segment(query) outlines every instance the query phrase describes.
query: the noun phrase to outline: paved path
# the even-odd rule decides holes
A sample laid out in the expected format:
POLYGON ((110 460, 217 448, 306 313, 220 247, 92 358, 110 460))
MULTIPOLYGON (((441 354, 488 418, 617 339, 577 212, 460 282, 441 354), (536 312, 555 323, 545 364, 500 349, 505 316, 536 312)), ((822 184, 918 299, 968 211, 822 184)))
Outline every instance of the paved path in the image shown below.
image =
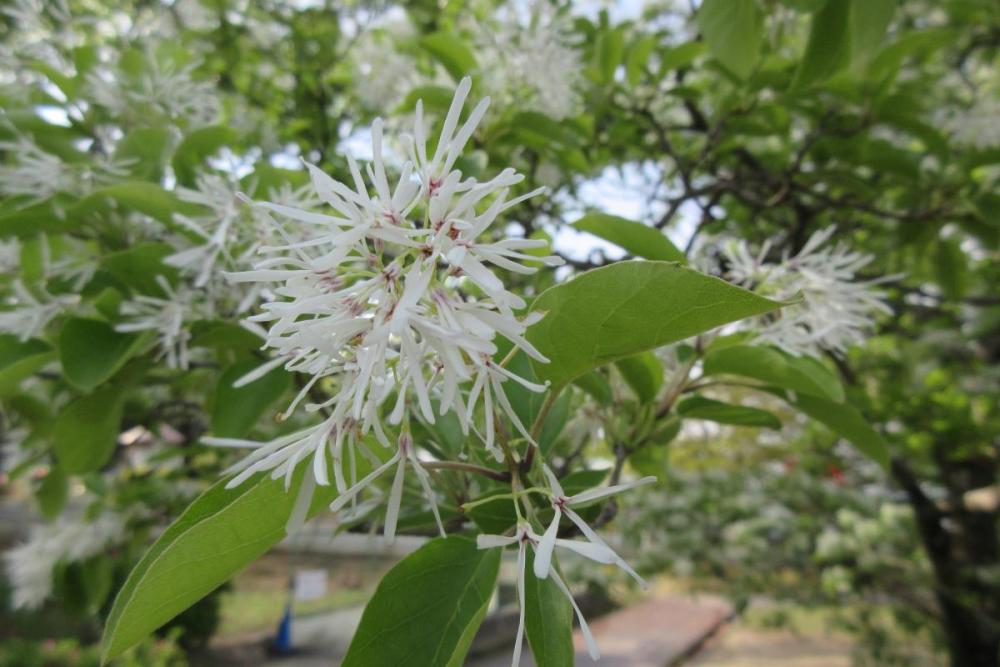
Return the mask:
POLYGON ((851 659, 852 641, 846 637, 814 633, 802 634, 780 630, 765 630, 741 627, 738 623, 724 628, 708 642, 707 646, 689 663, 684 664, 690 667, 849 667, 853 664, 851 659))
MULTIPOLYGON (((672 595, 655 597, 596 619, 590 625, 602 653, 602 660, 597 664, 588 657, 580 631, 574 633, 574 643, 577 650, 576 665, 580 667, 666 667, 679 658, 690 655, 732 615, 732 607, 722 599, 712 596, 685 597, 672 595)), ((254 664, 272 667, 329 667, 336 664, 344 654, 361 616, 361 606, 321 615, 296 618, 292 626, 292 641, 298 652, 294 656, 265 658, 260 644, 252 646, 245 645, 235 652, 233 647, 223 655, 214 655, 213 667, 254 664)), ((508 645, 493 654, 470 658, 466 663, 467 667, 509 667, 511 638, 508 645)), ((521 661, 522 667, 535 667, 527 649, 521 661)), ((516 627, 516 617, 512 624, 501 624, 513 631, 516 627)))
MULTIPOLYGON (((604 667, 666 667, 679 658, 690 654, 733 614, 731 606, 721 598, 710 596, 688 597, 670 596, 654 598, 631 606, 595 620, 590 626, 602 653, 601 662, 594 662, 588 655, 579 630, 574 635, 574 643, 577 651, 575 664, 579 667, 595 666, 604 667)), ((509 650, 495 655, 468 662, 469 667, 510 667, 509 650)), ((535 663, 526 654, 521 662, 522 667, 533 667, 535 663)))

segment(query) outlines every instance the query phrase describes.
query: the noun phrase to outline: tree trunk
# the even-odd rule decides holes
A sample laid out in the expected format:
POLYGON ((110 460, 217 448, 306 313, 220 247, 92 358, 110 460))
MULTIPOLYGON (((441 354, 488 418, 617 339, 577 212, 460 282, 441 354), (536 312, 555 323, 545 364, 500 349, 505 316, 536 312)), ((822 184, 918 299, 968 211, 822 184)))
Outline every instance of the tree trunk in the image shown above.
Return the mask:
POLYGON ((914 512, 922 544, 933 567, 936 583, 936 594, 942 617, 942 625, 952 667, 1000 667, 1000 627, 996 621, 1000 601, 997 590, 969 578, 972 567, 997 564, 997 534, 995 513, 971 513, 962 508, 947 515, 924 493, 912 471, 902 460, 896 459, 892 461, 892 474, 906 493, 914 512), (946 518, 958 524, 956 528, 946 527, 946 518))

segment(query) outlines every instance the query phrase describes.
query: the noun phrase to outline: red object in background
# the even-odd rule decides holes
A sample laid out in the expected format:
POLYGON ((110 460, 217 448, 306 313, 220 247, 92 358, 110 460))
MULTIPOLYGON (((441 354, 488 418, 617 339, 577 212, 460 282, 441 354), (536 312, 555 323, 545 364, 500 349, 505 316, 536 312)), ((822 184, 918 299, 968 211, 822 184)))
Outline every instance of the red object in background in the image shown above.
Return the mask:
POLYGON ((833 482, 839 486, 843 486, 846 482, 846 477, 842 469, 834 463, 830 463, 827 467, 827 474, 833 482))

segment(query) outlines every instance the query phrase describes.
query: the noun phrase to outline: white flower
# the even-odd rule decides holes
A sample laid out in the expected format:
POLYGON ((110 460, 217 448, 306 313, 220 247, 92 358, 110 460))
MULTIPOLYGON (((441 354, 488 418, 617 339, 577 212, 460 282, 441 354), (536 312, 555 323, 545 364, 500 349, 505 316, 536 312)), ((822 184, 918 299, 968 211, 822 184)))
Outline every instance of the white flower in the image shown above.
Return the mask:
POLYGON ((127 517, 107 511, 92 520, 82 520, 77 517, 62 516, 54 523, 35 526, 27 542, 11 549, 4 556, 7 574, 13 586, 13 604, 15 608, 36 609, 52 594, 53 568, 60 563, 70 563, 82 560, 99 553, 111 545, 122 541, 127 517))
POLYGON ((989 96, 978 100, 967 109, 955 110, 949 112, 944 115, 938 121, 956 144, 977 149, 987 149, 1000 146, 1000 97, 994 96, 989 96))
POLYGON ((5 275, 12 275, 19 269, 21 258, 21 247, 19 242, 16 238, 8 241, 0 241, 0 274, 5 275))
POLYGON ((407 21, 399 21, 367 31, 359 36, 351 54, 355 72, 355 92, 365 108, 375 110, 395 107, 402 101, 404 96, 417 82, 411 59, 394 48, 395 44, 412 37, 413 30, 407 21))
POLYGON ((59 193, 75 193, 79 187, 79 181, 70 166, 65 164, 56 156, 46 152, 29 140, 22 137, 15 142, 0 142, 0 150, 11 153, 15 159, 14 163, 0 165, 0 194, 13 197, 20 196, 29 197, 31 202, 43 201, 59 193))
MULTIPOLYGON (((514 239, 491 242, 480 240, 500 214, 538 191, 511 199, 509 189, 524 178, 509 169, 483 184, 452 168, 485 112, 488 100, 481 102, 462 125, 458 121, 472 82, 466 78, 459 86, 432 156, 426 151, 427 131, 422 105, 418 104, 414 133, 408 143, 413 161, 403 164, 398 179, 391 185, 383 154, 383 122, 377 119, 372 126, 373 161, 363 169, 348 156, 352 184, 346 186, 307 163, 314 191, 330 210, 322 213, 281 203, 259 202, 254 207, 272 223, 277 243, 260 245, 258 251, 266 257, 251 270, 227 274, 232 283, 270 284, 274 298, 249 320, 268 327, 266 345, 277 357, 238 382, 245 383, 277 366, 311 376, 285 413, 287 417, 324 377, 335 381, 331 397, 319 403, 306 403, 306 411, 330 410, 323 426, 265 444, 248 458, 234 484, 263 469, 289 475, 303 455, 314 455, 314 482, 327 485, 326 457, 329 450, 340 497, 354 497, 394 463, 399 481, 408 460, 433 505, 427 480, 411 445, 398 445, 393 459, 347 490, 343 462, 352 460, 364 434, 371 433, 385 446, 391 446, 382 424, 381 409, 388 408, 387 422, 406 432, 410 409, 416 409, 427 422, 435 422, 435 400, 441 415, 453 410, 467 435, 482 404, 486 447, 499 455, 493 444, 495 411, 506 415, 525 438, 531 439, 504 395, 502 384, 511 379, 536 392, 546 388, 519 377, 494 362, 496 336, 501 334, 534 359, 547 361, 525 338, 526 328, 540 317, 532 313, 519 319, 512 310, 526 304, 506 289, 493 268, 532 274, 536 269, 520 262, 556 265, 559 259, 527 255, 521 251, 545 246, 544 242, 514 239), (486 293, 477 299, 461 291, 466 278, 486 293)), ((399 497, 390 492, 387 533, 393 532, 399 497)))
POLYGON ((548 2, 538 0, 523 6, 508 6, 501 9, 494 18, 474 24, 476 54, 480 67, 483 88, 507 105, 539 111, 555 119, 560 120, 580 112, 581 104, 579 89, 583 81, 583 69, 580 54, 570 41, 571 19, 567 13, 559 11, 548 2))
MULTIPOLYGON (((519 666, 525 630, 525 585, 527 550, 529 544, 536 552, 535 557, 537 562, 540 537, 532 531, 527 523, 519 522, 514 536, 508 536, 481 534, 477 536, 477 545, 479 549, 494 548, 503 548, 517 543, 518 549, 518 559, 516 584, 520 611, 518 629, 512 659, 512 667, 519 666)), ((557 586, 569 600, 575 612, 591 658, 597 661, 600 657, 600 652, 584 617, 568 587, 556 571, 550 569, 548 573, 557 586)), ((609 554, 610 550, 588 542, 577 542, 570 540, 557 540, 558 544, 595 561, 603 563, 613 562, 613 553, 609 554)))
POLYGON ((17 335, 22 341, 42 335, 49 322, 66 310, 80 303, 80 295, 74 294, 49 295, 40 285, 30 291, 19 279, 12 283, 13 298, 8 301, 12 309, 0 311, 0 332, 17 335))
MULTIPOLYGON (((551 501, 554 512, 554 517, 538 544, 534 565, 534 570, 537 577, 545 579, 550 571, 550 563, 554 546, 567 546, 567 540, 560 540, 557 536, 561 517, 564 515, 572 521, 581 532, 606 560, 599 561, 617 565, 635 579, 641 586, 646 587, 646 583, 621 557, 617 555, 583 519, 573 510, 573 506, 583 506, 604 498, 656 481, 656 477, 648 476, 633 482, 585 491, 571 496, 566 496, 559 482, 547 465, 542 464, 552 495, 551 501)), ((591 556, 595 561, 600 559, 591 556)))
POLYGON ((179 66, 171 62, 161 62, 153 55, 144 60, 142 71, 137 77, 120 70, 94 69, 87 76, 87 90, 95 104, 107 109, 115 116, 121 118, 142 118, 152 114, 195 128, 210 125, 218 121, 221 111, 221 107, 213 82, 196 80, 193 76, 197 63, 179 66))
POLYGON ((206 212, 195 217, 175 213, 175 221, 202 238, 204 242, 191 248, 180 251, 166 258, 165 263, 182 269, 195 275, 195 285, 201 287, 208 283, 221 256, 231 261, 235 247, 242 241, 247 243, 248 226, 237 224, 240 212, 236 189, 230 180, 217 174, 200 174, 197 179, 195 189, 177 187, 177 195, 182 201, 203 206, 206 212))
POLYGON ((832 227, 814 234, 795 256, 784 255, 779 262, 767 262, 768 243, 755 255, 745 241, 729 240, 721 245, 729 279, 770 298, 791 299, 801 295, 803 302, 790 307, 776 317, 752 319, 748 321, 758 341, 774 345, 793 355, 816 355, 820 349, 842 354, 851 346, 865 339, 875 325, 877 316, 893 312, 885 303, 885 293, 877 286, 898 277, 893 275, 873 280, 857 280, 856 274, 873 261, 874 256, 851 251, 842 243, 832 245, 826 244, 836 229, 832 227))
POLYGON ((136 295, 131 299, 122 303, 119 312, 124 321, 115 326, 116 331, 128 333, 147 331, 157 332, 161 351, 161 357, 165 357, 168 368, 175 369, 187 369, 189 364, 188 342, 192 338, 188 328, 192 322, 208 315, 199 311, 204 310, 197 298, 200 294, 184 287, 176 289, 161 275, 155 278, 165 296, 136 295))

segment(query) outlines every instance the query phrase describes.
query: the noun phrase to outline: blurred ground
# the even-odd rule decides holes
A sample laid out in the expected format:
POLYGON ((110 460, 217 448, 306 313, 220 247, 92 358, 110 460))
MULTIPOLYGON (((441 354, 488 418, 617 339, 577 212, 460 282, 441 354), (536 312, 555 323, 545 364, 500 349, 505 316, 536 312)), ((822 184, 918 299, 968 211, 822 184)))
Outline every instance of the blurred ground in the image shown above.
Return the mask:
POLYGON ((797 633, 789 631, 760 629, 739 620, 719 630, 691 660, 683 663, 692 667, 850 667, 851 642, 848 638, 818 633, 797 633))

